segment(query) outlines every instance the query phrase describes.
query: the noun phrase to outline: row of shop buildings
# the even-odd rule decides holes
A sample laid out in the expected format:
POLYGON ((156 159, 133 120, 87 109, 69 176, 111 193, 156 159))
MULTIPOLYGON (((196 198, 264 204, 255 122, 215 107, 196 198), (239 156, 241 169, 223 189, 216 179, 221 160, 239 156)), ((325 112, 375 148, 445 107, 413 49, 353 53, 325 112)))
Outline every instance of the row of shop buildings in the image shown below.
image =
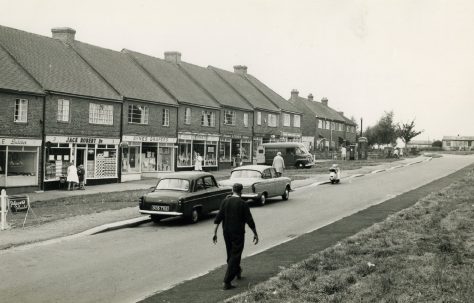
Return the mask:
POLYGON ((355 140, 355 124, 328 106, 326 100, 319 102, 299 97, 294 90, 290 99, 286 100, 249 73, 246 66, 234 66, 233 72, 210 66, 202 67, 183 62, 179 52, 169 52, 161 59, 129 50, 115 51, 76 41, 74 30, 69 28, 54 28, 50 38, 6 27, 0 26, 0 162, 0 188, 57 189, 71 163, 85 165, 87 184, 97 184, 135 180, 145 177, 155 177, 162 172, 192 169, 197 155, 202 156, 204 169, 211 170, 230 167, 237 156, 250 165, 255 158, 257 145, 273 141, 302 141, 311 149, 355 140))

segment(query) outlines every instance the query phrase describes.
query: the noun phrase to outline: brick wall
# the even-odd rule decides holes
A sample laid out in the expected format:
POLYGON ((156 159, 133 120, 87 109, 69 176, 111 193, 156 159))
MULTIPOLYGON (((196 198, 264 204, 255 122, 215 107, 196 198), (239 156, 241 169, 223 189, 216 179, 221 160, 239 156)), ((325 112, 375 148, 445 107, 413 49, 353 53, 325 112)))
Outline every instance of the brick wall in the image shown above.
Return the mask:
POLYGON ((42 132, 43 108, 43 97, 6 93, 0 92, 0 104, 2 108, 0 111, 0 136, 11 137, 24 137, 41 139, 42 132), (14 122, 15 107, 16 99, 28 99, 28 105, 27 122, 25 123, 14 122))
POLYGON ((177 131, 177 120, 178 108, 156 104, 131 101, 126 100, 124 101, 123 128, 123 135, 134 135, 155 136, 176 137, 177 131), (128 123, 128 113, 129 105, 133 105, 147 106, 149 109, 149 115, 148 124, 128 123), (169 126, 163 126, 163 117, 162 113, 163 109, 169 109, 169 126))
POLYGON ((301 127, 294 127, 294 114, 289 114, 290 116, 290 126, 284 126, 284 114, 283 112, 280 116, 279 127, 280 131, 292 133, 302 133, 302 119, 302 115, 300 115, 300 125, 301 127))
POLYGON ((185 105, 180 105, 178 109, 178 131, 181 132, 208 133, 219 133, 220 114, 218 109, 209 109, 195 106, 185 105), (203 110, 207 111, 211 111, 215 113, 215 127, 205 126, 201 126, 201 116, 203 110), (185 108, 191 108, 191 124, 185 124, 185 108))
POLYGON ((60 135, 83 136, 93 136, 107 138, 118 138, 120 135, 120 112, 122 104, 119 102, 104 101, 92 100, 83 98, 57 95, 48 95, 46 101, 46 135, 60 135), (89 123, 89 103, 108 105, 113 105, 113 125, 109 125, 93 124, 89 123), (70 101, 70 110, 69 122, 61 122, 57 121, 58 103, 58 99, 65 99, 70 101))
POLYGON ((249 112, 241 111, 233 109, 227 109, 230 110, 235 111, 236 115, 236 121, 235 125, 228 125, 224 124, 224 114, 225 108, 220 110, 220 117, 221 115, 220 122, 221 120, 220 133, 223 134, 234 134, 248 136, 252 136, 253 112, 249 112), (246 128, 244 125, 244 113, 248 113, 248 125, 246 128))

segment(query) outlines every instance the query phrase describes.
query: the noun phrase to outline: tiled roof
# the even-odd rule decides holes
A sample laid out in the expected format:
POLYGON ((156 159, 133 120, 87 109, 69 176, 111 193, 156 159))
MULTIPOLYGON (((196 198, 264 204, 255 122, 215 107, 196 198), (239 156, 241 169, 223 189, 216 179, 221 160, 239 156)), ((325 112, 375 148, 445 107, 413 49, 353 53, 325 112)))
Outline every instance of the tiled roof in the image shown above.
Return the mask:
POLYGON ((274 111, 279 111, 279 108, 274 105, 270 100, 260 92, 251 84, 245 79, 241 76, 235 73, 223 70, 215 67, 210 66, 207 67, 213 70, 220 76, 230 85, 243 96, 244 96, 246 100, 250 102, 254 108, 267 110, 274 111))
POLYGON ((92 97, 121 100, 121 97, 67 45, 59 40, 22 31, 2 26, 0 26, 0 43, 15 59, 20 64, 40 83, 45 90, 92 97))
POLYGON ((283 111, 295 113, 302 114, 301 110, 300 110, 294 105, 282 97, 267 86, 259 80, 253 76, 249 74, 248 74, 244 77, 249 81, 260 91, 276 105, 283 111))
POLYGON ((220 107, 218 103, 209 96, 196 84, 175 64, 167 62, 164 60, 129 50, 123 50, 123 52, 129 54, 140 65, 155 79, 169 91, 173 96, 177 98, 178 102, 182 102, 192 104, 199 106, 212 107, 216 108, 220 107))
POLYGON ((445 140, 462 141, 469 141, 474 140, 474 136, 443 136, 442 140, 444 141, 445 140))
POLYGON ((181 67, 197 82, 213 96, 221 105, 226 106, 247 110, 251 110, 253 109, 249 103, 236 92, 226 83, 213 71, 207 68, 202 67, 187 63, 182 62, 178 65, 181 67))
POLYGON ((355 126, 357 125, 356 123, 342 114, 341 113, 337 113, 343 118, 344 118, 344 119, 347 125, 348 124, 355 126))
POLYGON ((298 97, 298 100, 295 102, 302 102, 305 106, 309 108, 313 114, 319 117, 326 118, 324 119, 334 120, 338 121, 345 122, 345 119, 336 111, 318 101, 311 101, 301 97, 298 97))
POLYGON ((0 89, 4 89, 21 92, 26 92, 38 94, 42 94, 44 93, 39 84, 33 80, 22 67, 18 65, 10 55, 0 46, 0 89))
POLYGON ((177 102, 146 74, 127 54, 95 46, 77 41, 73 44, 75 50, 109 83, 123 96, 127 98, 158 102, 177 106, 177 102))

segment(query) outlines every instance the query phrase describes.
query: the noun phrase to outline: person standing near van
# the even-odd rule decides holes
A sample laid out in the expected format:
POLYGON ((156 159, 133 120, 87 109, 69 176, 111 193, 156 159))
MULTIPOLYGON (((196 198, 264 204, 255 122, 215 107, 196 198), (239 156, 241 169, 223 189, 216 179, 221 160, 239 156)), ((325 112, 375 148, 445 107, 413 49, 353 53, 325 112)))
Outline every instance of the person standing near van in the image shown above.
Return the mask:
POLYGON ((282 174, 284 169, 285 169, 285 165, 284 160, 281 155, 281 152, 277 152, 277 155, 274 157, 272 167, 275 168, 275 169, 279 178, 282 174))
POLYGON ((346 160, 346 155, 347 151, 345 146, 343 145, 341 148, 341 158, 342 160, 346 160))

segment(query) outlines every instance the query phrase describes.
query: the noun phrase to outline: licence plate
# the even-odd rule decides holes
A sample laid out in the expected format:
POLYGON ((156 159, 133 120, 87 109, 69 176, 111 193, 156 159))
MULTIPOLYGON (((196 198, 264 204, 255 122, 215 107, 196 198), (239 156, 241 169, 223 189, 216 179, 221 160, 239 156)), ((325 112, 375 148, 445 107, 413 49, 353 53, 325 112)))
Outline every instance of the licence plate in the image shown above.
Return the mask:
POLYGON ((157 211, 169 211, 169 206, 156 205, 152 205, 151 208, 152 210, 157 211))

